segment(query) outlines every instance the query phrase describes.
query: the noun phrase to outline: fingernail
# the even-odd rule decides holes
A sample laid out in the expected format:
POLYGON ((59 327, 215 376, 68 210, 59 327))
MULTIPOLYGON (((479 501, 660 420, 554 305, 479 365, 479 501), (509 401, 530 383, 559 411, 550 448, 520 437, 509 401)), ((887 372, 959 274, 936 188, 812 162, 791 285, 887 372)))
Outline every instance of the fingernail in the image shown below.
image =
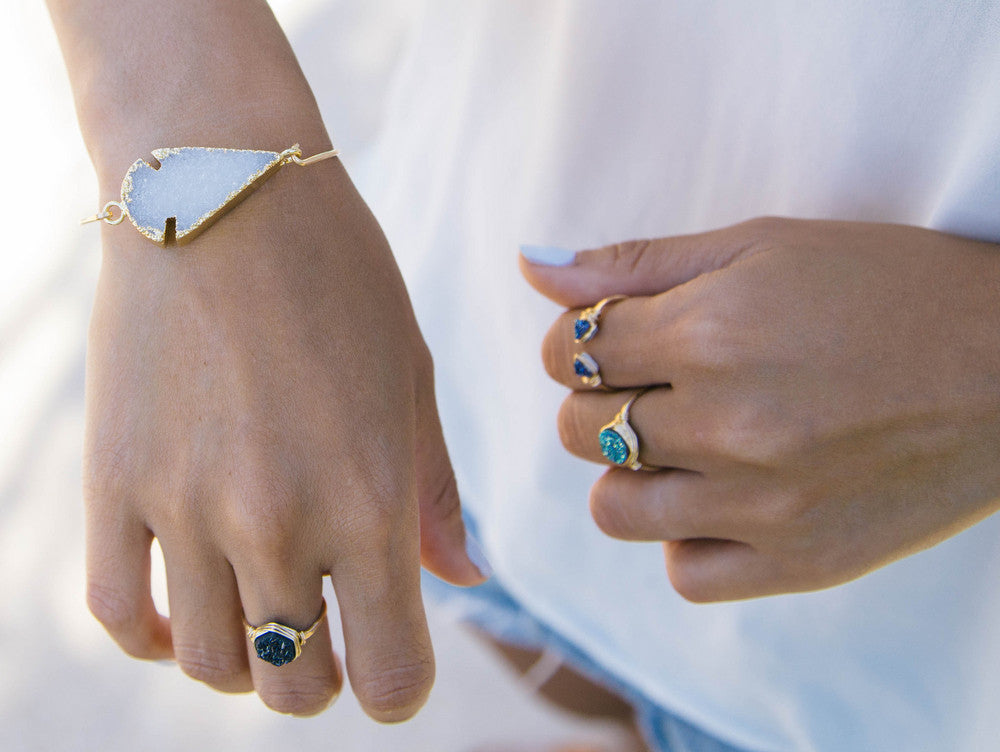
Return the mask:
POLYGON ((466 552, 469 559, 484 578, 488 579, 493 576, 493 570, 488 561, 478 541, 472 535, 466 534, 466 552))
POLYGON ((574 262, 577 252, 561 248, 549 246, 521 245, 519 250, 522 256, 531 263, 546 266, 566 266, 570 265, 574 262))

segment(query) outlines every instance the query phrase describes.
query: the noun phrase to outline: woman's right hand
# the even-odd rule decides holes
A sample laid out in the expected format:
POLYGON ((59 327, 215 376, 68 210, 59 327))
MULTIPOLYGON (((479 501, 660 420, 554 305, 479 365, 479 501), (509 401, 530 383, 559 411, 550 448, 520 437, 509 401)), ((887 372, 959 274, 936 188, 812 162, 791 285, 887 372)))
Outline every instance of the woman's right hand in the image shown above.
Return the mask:
POLYGON ((144 658, 174 658, 186 673, 222 691, 256 690, 267 704, 278 711, 307 715, 325 709, 342 684, 325 622, 292 664, 277 668, 257 658, 243 631, 242 617, 255 626, 274 620, 304 630, 320 613, 322 577, 330 573, 341 609, 350 681, 365 711, 382 722, 406 719, 423 704, 433 679, 433 659, 419 587, 420 561, 440 577, 459 584, 476 584, 484 578, 467 557, 459 501, 435 406, 432 365, 387 242, 337 160, 303 168, 288 166, 190 245, 158 248, 128 225, 104 227, 104 258, 91 325, 88 353, 85 482, 89 606, 127 653, 144 658), (170 620, 158 614, 150 596, 150 543, 159 539, 166 565, 170 620))
MULTIPOLYGON (((275 621, 303 630, 320 613, 322 577, 332 575, 344 629, 347 668, 354 691, 369 714, 382 721, 403 720, 420 708, 433 679, 433 660, 419 589, 419 565, 456 584, 475 584, 484 578, 467 556, 458 498, 435 407, 432 364, 383 233, 336 159, 302 168, 289 165, 188 245, 159 248, 126 224, 104 228, 104 257, 90 330, 84 475, 87 522, 88 598, 91 608, 127 652, 145 658, 175 658, 185 672, 223 691, 256 690, 271 708, 297 714, 318 713, 341 688, 341 675, 324 622, 293 663, 277 668, 257 658, 243 631, 242 616, 253 626, 275 621), (170 621, 158 615, 150 595, 149 560, 151 538, 158 537, 166 563, 170 621)), ((101 0, 47 0, 68 68, 84 137, 101 182, 101 199, 115 198, 127 166, 156 146, 211 146, 280 150, 299 140, 306 156, 331 148, 316 103, 281 28, 264 0, 123 0, 112 8, 101 0)))

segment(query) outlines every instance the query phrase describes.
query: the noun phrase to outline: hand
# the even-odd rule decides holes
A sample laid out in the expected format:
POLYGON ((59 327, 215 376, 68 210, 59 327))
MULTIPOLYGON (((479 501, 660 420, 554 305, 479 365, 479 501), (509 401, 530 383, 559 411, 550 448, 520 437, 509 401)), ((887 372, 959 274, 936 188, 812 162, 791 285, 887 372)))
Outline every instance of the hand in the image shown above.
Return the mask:
POLYGON ((324 622, 292 664, 277 668, 258 659, 245 637, 241 616, 254 626, 274 620, 304 630, 320 613, 322 577, 332 575, 345 632, 347 668, 354 690, 367 713, 382 721, 403 720, 420 708, 433 681, 433 657, 420 594, 419 563, 455 584, 475 584, 484 578, 467 557, 457 492, 436 412, 431 361, 385 238, 337 160, 302 169, 287 167, 188 246, 159 248, 125 225, 104 228, 104 258, 91 325, 87 367, 87 428, 84 471, 87 514, 88 598, 92 610, 126 651, 141 658, 174 657, 185 672, 222 691, 256 690, 267 704, 278 711, 309 715, 325 708, 341 687, 341 672, 324 622), (149 593, 149 548, 154 535, 164 550, 171 619, 158 615, 149 593))
POLYGON ((567 449, 588 460, 603 461, 596 436, 638 386, 657 386, 636 401, 629 420, 640 438, 640 461, 664 469, 650 473, 611 468, 591 489, 591 512, 602 531, 625 540, 663 540, 667 569, 676 591, 692 601, 726 600, 834 586, 941 541, 997 511, 1000 498, 1000 247, 906 226, 767 218, 704 234, 627 243, 580 254, 565 268, 521 262, 525 276, 541 293, 572 309, 620 292, 633 296, 607 307, 595 338, 584 345, 573 344, 574 310, 560 317, 544 340, 543 357, 550 375, 575 391, 565 400, 557 423, 567 449), (573 355, 589 352, 613 393, 588 390, 572 370, 573 355))

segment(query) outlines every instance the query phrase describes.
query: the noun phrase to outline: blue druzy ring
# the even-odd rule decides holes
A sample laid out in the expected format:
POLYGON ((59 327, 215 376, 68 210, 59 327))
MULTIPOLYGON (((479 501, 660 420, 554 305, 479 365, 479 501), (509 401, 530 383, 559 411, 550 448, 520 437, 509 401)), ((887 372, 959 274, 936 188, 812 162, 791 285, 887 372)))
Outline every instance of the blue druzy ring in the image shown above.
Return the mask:
POLYGON ((618 294, 607 297, 590 307, 583 309, 574 322, 574 342, 578 344, 588 342, 596 335, 600 318, 606 307, 612 303, 625 299, 625 295, 618 294))
POLYGON ((595 388, 600 387, 602 383, 599 366, 592 356, 587 353, 578 353, 574 355, 573 367, 575 374, 580 377, 581 381, 587 386, 595 388))
POLYGON ((643 466, 639 461, 639 443, 637 435, 629 422, 629 412, 635 401, 649 389, 647 388, 638 392, 629 399, 618 412, 612 421, 601 428, 598 436, 601 451, 604 457, 614 464, 634 470, 640 470, 643 466))
POLYGON ((288 664, 299 657, 303 646, 316 630, 326 614, 327 606, 324 598, 320 614, 310 627, 305 630, 300 630, 275 622, 270 622, 258 627, 251 626, 244 619, 244 625, 247 635, 253 643, 257 656, 262 660, 278 667, 288 664))

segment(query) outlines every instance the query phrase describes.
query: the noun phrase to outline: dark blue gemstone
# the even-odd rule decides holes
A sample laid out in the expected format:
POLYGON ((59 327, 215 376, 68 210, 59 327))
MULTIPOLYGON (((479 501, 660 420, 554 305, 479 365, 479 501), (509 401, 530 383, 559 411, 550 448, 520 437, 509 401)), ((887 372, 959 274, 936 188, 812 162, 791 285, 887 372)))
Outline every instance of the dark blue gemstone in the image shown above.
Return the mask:
POLYGON ((274 632, 267 632, 254 639, 254 647, 259 658, 276 666, 282 666, 295 659, 295 643, 289 638, 274 632))
POLYGON ((594 373, 585 362, 578 357, 574 357, 574 372, 581 377, 590 377, 594 375, 594 373))
POLYGON ((576 340, 580 340, 590 329, 592 325, 589 321, 583 318, 578 318, 574 324, 574 336, 576 340))

